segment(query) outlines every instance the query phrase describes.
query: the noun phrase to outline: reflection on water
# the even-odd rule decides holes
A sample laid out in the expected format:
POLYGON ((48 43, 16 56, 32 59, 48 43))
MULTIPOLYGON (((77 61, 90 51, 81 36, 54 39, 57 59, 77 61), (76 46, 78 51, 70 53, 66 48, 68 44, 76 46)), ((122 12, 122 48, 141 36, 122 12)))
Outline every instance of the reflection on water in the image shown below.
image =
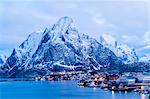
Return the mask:
POLYGON ((93 87, 93 91, 96 91, 96 87, 93 87))
MULTIPOLYGON (((135 94, 141 96, 139 98, 133 98, 133 99, 150 99, 149 97, 148 94, 135 94)), ((129 94, 132 94, 131 92, 127 92, 126 90, 125 92, 121 92, 121 91, 119 91, 120 94, 125 94, 123 99, 128 99, 129 96, 129 94)), ((112 99, 115 99, 118 98, 117 95, 118 92, 111 91, 111 96, 112 96, 112 99), (116 97, 115 97, 116 94, 116 97)), ((122 99, 122 97, 120 97, 120 99, 122 99)), ((134 95, 134 94, 133 94, 134 95)))
POLYGON ((52 99, 50 98, 55 99, 148 99, 147 95, 141 94, 143 95, 137 94, 135 94, 131 92, 123 92, 105 91, 100 88, 95 88, 97 87, 92 88, 88 88, 86 87, 82 88, 77 86, 77 82, 75 81, 53 81, 49 82, 45 81, 16 81, 12 82, 0 82, 0 99, 10 99, 11 96, 11 99, 52 99))
POLYGON ((114 98, 114 91, 112 91, 112 95, 114 98))
POLYGON ((125 94, 127 94, 127 91, 125 91, 125 94))
POLYGON ((115 99, 114 92, 113 90, 112 93, 112 99, 115 99))
POLYGON ((145 96, 145 94, 141 94, 141 99, 146 99, 145 96))

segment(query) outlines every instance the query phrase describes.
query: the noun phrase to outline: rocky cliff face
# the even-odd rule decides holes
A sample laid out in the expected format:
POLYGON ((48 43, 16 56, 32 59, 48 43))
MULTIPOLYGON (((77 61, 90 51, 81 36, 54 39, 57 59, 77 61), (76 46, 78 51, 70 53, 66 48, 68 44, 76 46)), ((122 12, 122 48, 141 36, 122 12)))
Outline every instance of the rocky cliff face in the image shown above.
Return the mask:
POLYGON ((109 48, 105 47, 97 41, 87 35, 81 33, 72 25, 73 21, 71 18, 67 17, 62 17, 62 18, 58 20, 58 21, 51 29, 47 29, 47 28, 43 31, 41 31, 35 32, 28 36, 27 40, 24 41, 19 47, 14 49, 11 55, 7 60, 5 64, 1 67, 1 75, 9 77, 33 77, 39 75, 46 75, 54 71, 74 70, 79 69, 90 69, 99 70, 104 67, 118 67, 122 65, 123 65, 121 59, 116 56, 109 48))

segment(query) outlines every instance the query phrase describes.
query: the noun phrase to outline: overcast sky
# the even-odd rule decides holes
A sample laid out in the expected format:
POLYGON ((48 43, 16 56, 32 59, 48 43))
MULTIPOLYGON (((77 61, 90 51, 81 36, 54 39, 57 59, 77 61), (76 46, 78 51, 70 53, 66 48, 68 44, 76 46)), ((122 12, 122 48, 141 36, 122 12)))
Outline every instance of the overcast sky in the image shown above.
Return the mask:
POLYGON ((98 40, 100 35, 104 33, 108 33, 116 38, 120 42, 124 43, 131 47, 135 49, 139 55, 150 54, 150 0, 0 0, 0 54, 5 53, 10 53, 13 49, 21 44, 27 37, 31 33, 39 29, 43 29, 47 27, 50 28, 55 23, 56 23, 59 18, 63 16, 67 16, 71 17, 74 21, 74 23, 78 30, 79 31, 85 34, 87 34, 97 39, 98 40))

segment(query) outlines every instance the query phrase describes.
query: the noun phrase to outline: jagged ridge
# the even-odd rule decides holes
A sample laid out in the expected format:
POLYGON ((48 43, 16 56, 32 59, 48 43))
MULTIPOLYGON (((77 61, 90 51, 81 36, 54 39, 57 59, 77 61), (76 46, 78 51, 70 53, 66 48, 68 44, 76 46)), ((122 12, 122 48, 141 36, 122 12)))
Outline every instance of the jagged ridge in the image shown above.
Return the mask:
POLYGON ((100 43, 114 52, 117 57, 121 58, 122 61, 126 64, 130 64, 138 62, 138 57, 136 53, 135 49, 131 48, 124 44, 118 43, 117 41, 114 37, 109 34, 102 34, 104 35, 100 36, 100 43))
POLYGON ((73 21, 71 18, 67 17, 63 17, 50 29, 45 29, 44 31, 36 32, 32 34, 17 48, 13 50, 13 52, 1 69, 1 74, 2 76, 11 77, 33 77, 39 75, 46 75, 54 71, 75 70, 80 68, 81 69, 90 69, 99 70, 105 67, 117 69, 124 65, 122 61, 108 48, 105 47, 97 41, 87 35, 78 32, 76 28, 72 25, 73 21))

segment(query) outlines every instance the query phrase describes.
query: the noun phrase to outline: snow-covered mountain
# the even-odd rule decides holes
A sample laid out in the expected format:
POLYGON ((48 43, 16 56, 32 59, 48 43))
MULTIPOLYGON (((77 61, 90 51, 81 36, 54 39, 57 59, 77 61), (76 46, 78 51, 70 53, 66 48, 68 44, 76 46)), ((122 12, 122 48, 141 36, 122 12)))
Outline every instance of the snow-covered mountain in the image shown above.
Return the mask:
POLYGON ((1 72, 1 76, 14 77, 27 77, 39 75, 44 75, 48 74, 53 71, 61 71, 71 69, 75 70, 80 68, 85 69, 93 69, 98 70, 104 67, 113 67, 118 68, 123 65, 122 61, 109 49, 100 44, 99 42, 85 34, 78 32, 78 30, 74 27, 72 18, 67 17, 61 17, 63 18, 59 19, 57 23, 50 29, 47 28, 43 31, 41 31, 35 32, 28 36, 28 37, 19 47, 14 49, 11 55, 7 60, 0 70, 1 72))
POLYGON ((147 54, 143 56, 138 60, 141 62, 149 62, 150 64, 150 55, 147 54))
POLYGON ((109 34, 104 34, 100 36, 100 43, 104 46, 108 48, 114 52, 117 57, 121 58, 121 59, 125 64, 129 64, 133 63, 138 62, 138 56, 136 54, 135 50, 132 48, 131 48, 124 44, 118 43, 116 39, 112 36, 109 34))
POLYGON ((3 72, 7 72, 6 71, 8 72, 14 70, 15 72, 15 68, 19 68, 22 69, 21 66, 28 64, 29 60, 33 57, 32 56, 35 52, 38 47, 39 44, 42 38, 42 34, 43 32, 42 30, 38 30, 38 31, 31 33, 25 41, 18 47, 14 49, 10 57, 9 56, 5 63, 1 68, 2 73, 3 72))

